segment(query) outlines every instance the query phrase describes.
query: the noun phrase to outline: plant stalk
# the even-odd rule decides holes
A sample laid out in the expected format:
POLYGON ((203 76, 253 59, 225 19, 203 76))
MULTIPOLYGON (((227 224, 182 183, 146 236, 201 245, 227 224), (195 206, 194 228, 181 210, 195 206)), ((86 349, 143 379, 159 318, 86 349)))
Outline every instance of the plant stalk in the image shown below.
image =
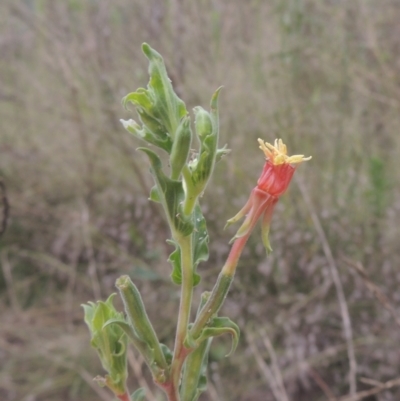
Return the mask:
POLYGON ((179 385, 182 367, 186 357, 190 351, 184 347, 184 341, 187 335, 191 308, 193 289, 193 272, 192 249, 192 235, 183 237, 178 241, 181 253, 181 265, 182 275, 181 296, 176 335, 174 353, 171 368, 172 391, 168 396, 170 401, 179 401, 179 385))
POLYGON ((124 394, 120 395, 117 396, 117 398, 121 401, 131 401, 131 398, 128 391, 127 390, 124 394))
POLYGON ((223 303, 230 288, 231 283, 233 280, 237 265, 245 245, 249 237, 250 233, 235 240, 227 259, 219 275, 210 297, 196 319, 190 332, 192 337, 196 338, 200 335, 202 330, 212 316, 219 311, 223 303))

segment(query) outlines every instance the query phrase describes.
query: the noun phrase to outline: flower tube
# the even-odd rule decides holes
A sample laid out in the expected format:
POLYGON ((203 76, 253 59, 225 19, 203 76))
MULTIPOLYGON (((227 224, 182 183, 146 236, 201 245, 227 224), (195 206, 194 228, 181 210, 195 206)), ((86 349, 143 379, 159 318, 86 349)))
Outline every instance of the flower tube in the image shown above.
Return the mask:
POLYGON ((274 207, 280 197, 286 190, 292 178, 296 168, 295 165, 312 158, 301 155, 288 156, 286 145, 284 145, 281 139, 275 141, 274 146, 259 139, 260 148, 264 153, 266 157, 266 161, 263 170, 255 188, 252 191, 248 200, 242 209, 232 218, 227 222, 227 226, 236 222, 245 216, 246 217, 243 223, 232 240, 233 244, 227 259, 220 273, 216 283, 207 302, 196 319, 190 331, 191 337, 195 339, 199 337, 203 329, 207 324, 212 316, 216 314, 222 306, 234 277, 238 262, 245 245, 253 229, 259 219, 262 218, 262 238, 267 251, 272 251, 268 238, 269 230, 274 207))
POLYGON ((281 139, 276 139, 274 145, 263 141, 262 139, 258 139, 260 146, 266 157, 266 161, 262 172, 257 182, 257 186, 252 191, 248 200, 242 209, 232 218, 227 221, 228 226, 247 216, 231 242, 243 237, 247 237, 253 229, 256 224, 258 219, 262 217, 262 237, 264 245, 268 251, 272 251, 269 241, 269 229, 274 207, 280 197, 286 190, 292 178, 296 168, 295 165, 312 158, 301 155, 288 156, 286 146, 281 139))

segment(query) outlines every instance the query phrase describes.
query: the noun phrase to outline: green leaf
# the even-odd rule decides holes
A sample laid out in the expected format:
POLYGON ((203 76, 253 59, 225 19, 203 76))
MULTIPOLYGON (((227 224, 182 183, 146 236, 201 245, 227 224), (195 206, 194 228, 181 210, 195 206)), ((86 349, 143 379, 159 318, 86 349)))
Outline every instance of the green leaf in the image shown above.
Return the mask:
MULTIPOLYGON (((134 343, 145 358, 151 368, 155 368, 153 364, 159 367, 162 371, 157 370, 156 374, 159 376, 161 374, 166 370, 168 366, 163 353, 154 329, 146 312, 144 304, 138 289, 128 276, 124 275, 117 279, 116 284, 122 298, 127 316, 129 325, 139 341, 135 342, 134 343)), ((126 326, 122 329, 127 330, 126 326)), ((130 337, 132 340, 132 335, 130 337)))
POLYGON ((141 401, 145 400, 146 391, 145 388, 140 388, 134 392, 131 396, 132 401, 141 401))
POLYGON ((160 346, 166 360, 168 365, 170 365, 172 361, 173 357, 173 353, 172 352, 169 348, 169 347, 162 343, 160 343, 160 346))
POLYGON ((126 130, 138 138, 156 146, 164 150, 170 154, 172 147, 172 140, 167 134, 163 135, 156 135, 145 125, 141 126, 131 119, 130 120, 126 120, 120 119, 121 122, 126 130))
POLYGON ((206 374, 207 372, 209 349, 212 341, 212 337, 199 345, 197 349, 188 356, 185 363, 181 387, 181 398, 186 401, 197 401, 202 392, 204 392, 207 388, 207 378, 206 374))
POLYGON ((149 199, 157 203, 161 203, 160 195, 159 195, 158 191, 157 186, 153 186, 150 191, 150 194, 149 199))
POLYGON ((115 325, 119 327, 120 329, 124 331, 128 338, 129 339, 133 340, 134 342, 138 341, 142 341, 139 337, 138 335, 129 323, 125 320, 118 318, 114 319, 110 319, 105 322, 103 326, 103 329, 110 325, 115 325))
POLYGON ((193 262, 195 269, 201 261, 207 261, 209 256, 209 251, 208 247, 209 237, 206 224, 206 221, 202 213, 200 206, 197 204, 194 210, 193 217, 194 222, 193 239, 193 262))
POLYGON ((184 117, 181 121, 176 133, 171 152, 170 157, 171 174, 171 178, 175 180, 179 179, 181 172, 187 161, 190 149, 192 138, 192 133, 190 125, 190 117, 184 117))
POLYGON ((186 106, 182 100, 178 97, 174 91, 170 80, 168 76, 162 56, 148 45, 144 43, 141 48, 149 61, 149 72, 150 78, 147 89, 140 88, 135 92, 130 93, 122 99, 122 103, 125 108, 130 104, 134 105, 139 116, 141 125, 132 120, 120 120, 127 130, 137 137, 164 150, 171 154, 173 140, 176 136, 176 132, 181 121, 187 114, 186 106))
POLYGON ((122 100, 122 104, 125 109, 128 109, 128 104, 131 103, 136 106, 141 108, 142 110, 146 110, 151 111, 153 107, 153 103, 151 98, 145 88, 138 88, 136 92, 129 93, 129 94, 125 96, 122 100))
MULTIPOLYGON (((171 277, 172 282, 178 285, 182 285, 182 278, 181 251, 179 245, 174 240, 169 240, 168 243, 175 246, 175 250, 169 255, 168 262, 170 262, 172 266, 172 270, 171 277)), ((199 284, 201 279, 200 275, 196 273, 196 269, 197 265, 201 260, 205 260, 204 249, 204 245, 202 240, 198 242, 199 249, 197 251, 200 256, 197 260, 197 263, 193 263, 193 287, 199 284)), ((207 251, 207 258, 208 256, 208 248, 206 242, 205 246, 207 251)), ((196 244, 194 246, 194 251, 196 251, 196 244)), ((193 237, 193 241, 195 240, 193 237)), ((192 235, 195 236, 195 234, 192 235)))
POLYGON ((227 145, 224 145, 224 147, 219 149, 218 148, 216 154, 216 158, 215 162, 218 163, 224 156, 228 155, 231 151, 231 150, 227 148, 227 145))
POLYGON ((163 122, 171 136, 173 139, 180 121, 187 113, 187 112, 184 102, 178 97, 174 91, 170 80, 168 76, 162 56, 156 51, 150 47, 147 43, 143 43, 142 50, 150 62, 149 67, 150 81, 149 81, 147 93, 152 100, 153 105, 152 110, 154 116, 163 122))
POLYGON ((174 251, 169 256, 168 260, 171 264, 173 268, 171 275, 172 282, 178 285, 182 285, 182 274, 181 265, 180 248, 178 244, 173 241, 168 241, 169 243, 174 245, 176 247, 174 251))
MULTIPOLYGON (((235 350, 238 344, 240 334, 240 330, 238 326, 232 321, 226 317, 214 317, 211 321, 202 331, 199 337, 195 341, 198 345, 209 338, 219 336, 225 334, 230 334, 232 338, 232 346, 230 352, 225 356, 230 356, 235 350)), ((187 342, 191 342, 194 340, 187 337, 187 342)))
POLYGON ((99 379, 98 383, 107 386, 117 394, 124 390, 127 376, 127 357, 126 353, 127 341, 127 337, 123 329, 115 325, 111 326, 104 324, 109 320, 117 320, 126 323, 123 317, 123 314, 116 311, 113 305, 113 300, 116 294, 111 294, 106 302, 99 301, 96 303, 90 302, 86 305, 82 305, 85 313, 85 321, 91 333, 91 345, 96 351, 101 361, 103 368, 110 374, 99 379))
POLYGON ((184 199, 184 191, 181 181, 172 180, 163 173, 161 161, 157 154, 146 148, 138 148, 148 155, 151 165, 151 172, 155 181, 159 199, 163 206, 170 224, 171 229, 183 236, 189 235, 193 230, 193 225, 189 218, 185 216, 181 211, 181 205, 184 199))
POLYGON ((212 174, 217 158, 220 159, 223 153, 227 153, 223 148, 218 152, 219 127, 218 114, 218 97, 221 88, 218 88, 216 92, 213 95, 211 101, 211 109, 210 113, 198 106, 194 108, 195 115, 196 134, 200 142, 200 147, 199 156, 190 163, 189 167, 192 173, 192 182, 194 190, 197 195, 201 194, 204 190, 212 174))
POLYGON ((140 88, 135 92, 130 93, 123 98, 122 103, 126 109, 129 103, 134 105, 139 115, 142 127, 137 124, 133 124, 131 120, 125 122, 121 120, 125 127, 128 131, 152 144, 161 148, 170 153, 172 148, 172 142, 175 137, 177 129, 183 117, 187 116, 187 111, 184 102, 178 97, 174 91, 170 80, 168 76, 162 56, 148 45, 144 43, 141 48, 149 61, 149 72, 150 78, 147 89, 140 88))

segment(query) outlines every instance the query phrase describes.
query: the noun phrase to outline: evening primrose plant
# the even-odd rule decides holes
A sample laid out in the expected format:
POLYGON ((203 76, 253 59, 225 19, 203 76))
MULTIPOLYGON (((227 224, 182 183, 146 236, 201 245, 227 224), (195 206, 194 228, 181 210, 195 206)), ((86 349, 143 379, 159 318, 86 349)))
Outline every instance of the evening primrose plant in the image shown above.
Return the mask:
POLYGON ((161 55, 147 44, 143 44, 142 49, 149 62, 150 80, 146 89, 140 88, 124 97, 122 102, 125 107, 133 106, 136 110, 139 121, 121 121, 126 130, 150 146, 139 148, 148 158, 154 183, 149 199, 162 205, 172 236, 166 241, 175 248, 169 257, 172 268, 171 280, 181 288, 181 294, 174 348, 170 350, 166 345, 160 343, 146 312, 139 290, 127 275, 119 277, 116 282, 116 286, 122 299, 125 311, 119 313, 113 306, 114 293, 104 302, 100 301, 83 305, 86 323, 91 333, 91 345, 96 349, 107 375, 95 378, 99 384, 108 387, 120 401, 137 401, 146 399, 144 389, 138 389, 132 395, 127 387, 127 348, 131 343, 142 356, 152 374, 155 384, 164 391, 169 401, 196 401, 207 386, 206 374, 209 349, 214 337, 229 334, 232 341, 231 354, 236 349, 239 337, 239 327, 227 317, 219 316, 219 312, 229 291, 242 250, 258 220, 262 220, 262 238, 267 251, 272 251, 268 238, 273 209, 279 198, 286 190, 298 164, 311 158, 302 155, 288 156, 286 146, 279 138, 273 145, 259 139, 259 145, 266 159, 262 173, 247 202, 237 215, 228 220, 227 226, 245 218, 243 223, 232 240, 231 250, 211 292, 203 292, 194 321, 190 319, 193 290, 200 280, 197 270, 199 263, 208 259, 208 235, 206 222, 201 210, 200 199, 211 179, 216 163, 229 152, 225 147, 219 148, 218 100, 220 88, 212 95, 209 112, 200 106, 194 108, 194 131, 192 120, 183 101, 174 92, 161 55), (160 156, 161 152, 168 160, 168 166, 163 165, 160 156))

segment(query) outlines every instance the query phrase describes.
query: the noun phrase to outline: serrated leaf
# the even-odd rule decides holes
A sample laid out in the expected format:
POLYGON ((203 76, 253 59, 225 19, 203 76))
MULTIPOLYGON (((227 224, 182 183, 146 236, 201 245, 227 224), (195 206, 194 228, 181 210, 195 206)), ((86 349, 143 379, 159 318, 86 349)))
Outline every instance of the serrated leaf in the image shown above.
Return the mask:
POLYGON ((145 400, 146 392, 145 388, 140 388, 136 390, 131 396, 132 401, 141 401, 145 400))

